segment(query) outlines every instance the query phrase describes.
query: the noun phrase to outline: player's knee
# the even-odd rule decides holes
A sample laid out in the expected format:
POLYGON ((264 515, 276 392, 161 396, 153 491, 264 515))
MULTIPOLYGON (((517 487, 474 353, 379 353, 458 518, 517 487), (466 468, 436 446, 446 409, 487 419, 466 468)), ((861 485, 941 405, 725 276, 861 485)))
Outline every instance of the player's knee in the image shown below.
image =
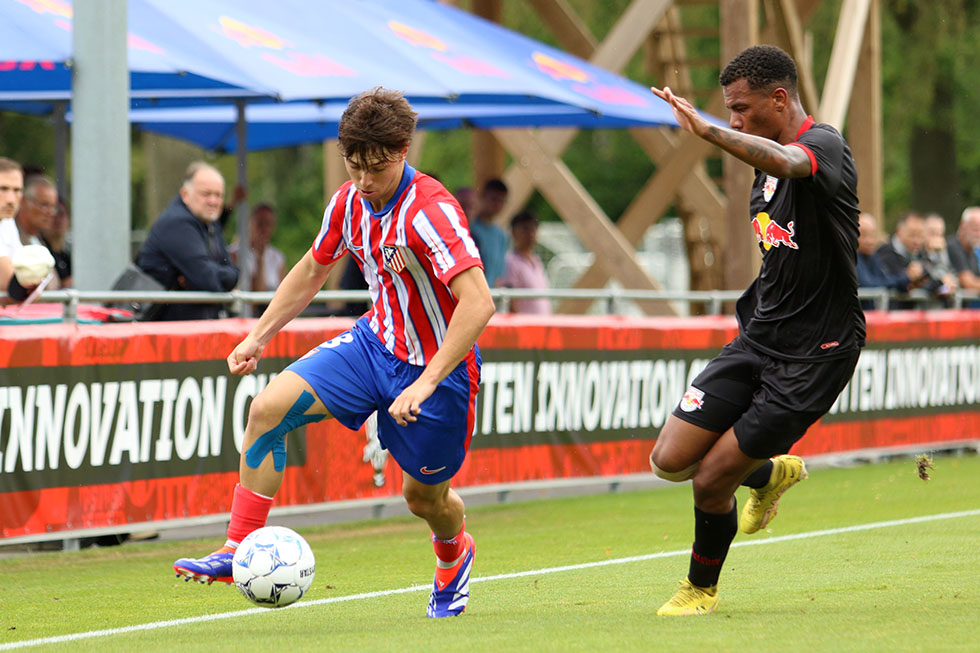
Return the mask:
POLYGON ((281 421, 283 411, 279 409, 277 404, 267 393, 261 392, 254 397, 250 404, 248 418, 249 424, 257 426, 271 420, 276 422, 281 421))
POLYGON ((432 497, 425 494, 404 489, 403 496, 410 511, 416 516, 424 519, 430 516, 435 511, 437 502, 432 497))
POLYGON ((694 478, 700 466, 700 460, 686 467, 682 467, 664 459, 665 457, 660 454, 656 447, 651 453, 649 461, 653 472, 659 477, 672 482, 682 482, 694 478))

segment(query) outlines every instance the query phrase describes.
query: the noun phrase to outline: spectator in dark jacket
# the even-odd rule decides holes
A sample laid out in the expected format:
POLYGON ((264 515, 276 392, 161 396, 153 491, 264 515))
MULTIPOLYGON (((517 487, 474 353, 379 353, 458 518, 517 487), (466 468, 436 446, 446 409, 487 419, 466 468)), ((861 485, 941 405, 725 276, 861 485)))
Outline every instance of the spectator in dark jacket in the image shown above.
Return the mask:
MULTIPOLYGON (((897 274, 889 274, 885 272, 877 256, 877 251, 881 243, 876 218, 869 213, 862 213, 859 217, 859 230, 857 260, 858 287, 884 288, 904 292, 908 290, 910 281, 907 272, 903 270, 897 274)), ((863 310, 875 309, 875 300, 863 299, 861 303, 863 310)))
MULTIPOLYGON (((232 290, 238 282, 239 269, 231 262, 218 220, 222 212, 225 186, 221 173, 211 165, 198 161, 190 164, 185 174, 184 181, 179 193, 157 219, 151 228, 137 260, 138 266, 168 289, 223 292, 232 290)), ((164 320, 214 319, 222 315, 222 304, 166 304, 155 319, 164 320)))
MULTIPOLYGON (((926 268, 925 247, 926 240, 924 219, 921 214, 910 210, 899 219, 894 236, 879 248, 876 255, 885 273, 891 276, 897 276, 905 273, 909 280, 908 289, 922 288, 934 293, 940 288, 941 282, 930 277, 926 268)), ((920 307, 913 301, 892 302, 892 308, 901 309, 912 309, 920 307)))

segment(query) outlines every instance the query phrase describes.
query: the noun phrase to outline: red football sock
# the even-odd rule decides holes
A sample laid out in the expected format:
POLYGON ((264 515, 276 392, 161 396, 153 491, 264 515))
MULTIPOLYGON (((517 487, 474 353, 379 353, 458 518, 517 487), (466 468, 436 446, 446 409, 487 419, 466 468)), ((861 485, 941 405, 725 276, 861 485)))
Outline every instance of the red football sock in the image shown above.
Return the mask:
POLYGON ((231 517, 227 532, 228 541, 237 545, 250 533, 265 525, 274 498, 264 496, 254 492, 239 484, 235 488, 231 512, 231 517))
POLYGON ((452 538, 448 540, 444 540, 438 539, 432 532, 432 539, 434 550, 438 559, 443 562, 448 563, 454 562, 465 553, 466 544, 466 540, 463 536, 465 529, 465 518, 459 532, 452 538))

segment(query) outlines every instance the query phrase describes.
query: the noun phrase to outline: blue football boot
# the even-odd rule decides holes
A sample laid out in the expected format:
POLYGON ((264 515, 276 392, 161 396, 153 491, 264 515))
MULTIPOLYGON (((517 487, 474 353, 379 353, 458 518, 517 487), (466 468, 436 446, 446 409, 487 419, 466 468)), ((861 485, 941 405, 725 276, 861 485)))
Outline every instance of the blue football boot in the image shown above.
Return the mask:
POLYGON ((232 567, 235 549, 227 546, 226 545, 209 555, 199 559, 183 558, 176 561, 173 566, 178 578, 183 577, 185 581, 194 580, 202 584, 210 584, 216 581, 230 584, 233 582, 232 567))
POLYGON ((434 618, 456 616, 464 612, 469 599, 469 582, 475 551, 475 542, 470 534, 464 533, 468 546, 467 552, 453 569, 455 573, 451 580, 440 587, 440 575, 444 578, 449 575, 446 571, 438 569, 435 578, 433 588, 427 608, 427 617, 434 618))

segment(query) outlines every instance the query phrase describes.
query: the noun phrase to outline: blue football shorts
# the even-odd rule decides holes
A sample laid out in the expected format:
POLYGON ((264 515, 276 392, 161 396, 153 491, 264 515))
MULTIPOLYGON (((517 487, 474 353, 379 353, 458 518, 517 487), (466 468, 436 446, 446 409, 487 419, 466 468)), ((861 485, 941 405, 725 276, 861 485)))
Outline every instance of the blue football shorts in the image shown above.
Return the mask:
POLYGON ((439 385, 431 396, 423 402, 416 421, 400 427, 387 411, 394 398, 419 377, 424 368, 401 361, 388 350, 371 330, 366 318, 361 318, 351 329, 319 345, 286 368, 300 376, 308 383, 333 417, 349 429, 358 430, 371 413, 377 411, 379 440, 403 470, 423 484, 436 484, 452 478, 462 465, 475 427, 475 402, 480 380, 481 357, 477 346, 439 385))

